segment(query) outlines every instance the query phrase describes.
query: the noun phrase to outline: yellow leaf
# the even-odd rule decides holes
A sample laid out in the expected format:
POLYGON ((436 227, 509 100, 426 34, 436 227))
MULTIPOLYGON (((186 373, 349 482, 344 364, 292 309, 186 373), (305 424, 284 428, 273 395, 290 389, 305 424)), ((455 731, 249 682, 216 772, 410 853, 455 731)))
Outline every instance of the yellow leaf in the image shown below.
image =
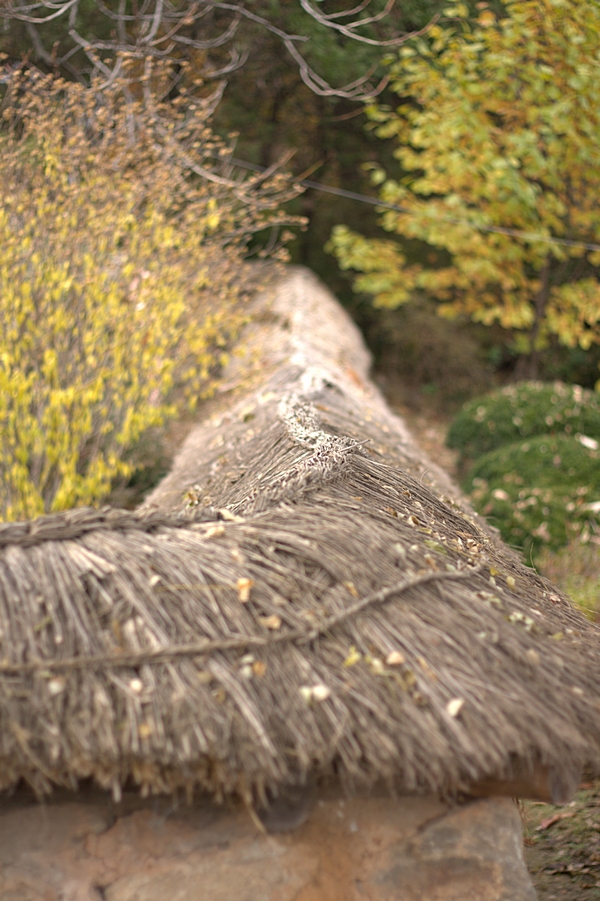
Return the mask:
POLYGON ((419 657, 418 662, 421 667, 427 676, 434 681, 437 680, 437 674, 432 670, 427 661, 423 657, 419 657))
POLYGON ((372 672, 376 675, 382 675, 385 671, 384 665, 381 659, 377 657, 367 657, 366 660, 372 672))
POLYGON ((346 667, 352 667, 362 659, 361 653, 357 650, 355 646, 351 646, 348 655, 344 661, 343 666, 346 667))
POLYGON ((254 583, 252 579, 245 577, 241 577, 237 579, 236 585, 238 592, 238 598, 241 603, 246 603, 249 601, 251 588, 253 587, 254 583))
POLYGON ((344 581, 343 584, 344 586, 350 593, 354 598, 358 598, 359 596, 357 589, 352 581, 344 581))
POLYGON ((259 618, 261 622, 267 629, 275 631, 280 629, 282 624, 281 617, 274 614, 269 616, 259 618))

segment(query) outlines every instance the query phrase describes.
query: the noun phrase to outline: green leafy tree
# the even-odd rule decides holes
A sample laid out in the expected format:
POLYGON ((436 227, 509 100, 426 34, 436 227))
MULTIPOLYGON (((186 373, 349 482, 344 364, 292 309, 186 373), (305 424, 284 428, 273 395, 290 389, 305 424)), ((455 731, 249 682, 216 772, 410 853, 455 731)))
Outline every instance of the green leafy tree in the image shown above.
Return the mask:
POLYGON ((366 239, 339 225, 334 231, 330 245, 342 268, 360 271, 354 288, 374 295, 376 305, 395 306, 407 301, 418 288, 440 301, 440 314, 449 317, 464 315, 490 326, 496 322, 509 331, 522 358, 521 375, 536 376, 540 352, 552 340, 586 349, 600 342, 600 83, 600 4, 575 0, 507 0, 505 16, 498 16, 482 3, 477 19, 471 21, 463 3, 445 12, 455 17, 452 27, 435 26, 424 36, 401 48, 398 59, 391 61, 392 88, 403 100, 396 110, 374 104, 370 111, 378 137, 394 140, 402 173, 398 179, 389 179, 380 167, 373 168, 382 201, 403 210, 387 209, 380 220, 386 231, 429 245, 428 265, 406 267, 405 243, 366 239))

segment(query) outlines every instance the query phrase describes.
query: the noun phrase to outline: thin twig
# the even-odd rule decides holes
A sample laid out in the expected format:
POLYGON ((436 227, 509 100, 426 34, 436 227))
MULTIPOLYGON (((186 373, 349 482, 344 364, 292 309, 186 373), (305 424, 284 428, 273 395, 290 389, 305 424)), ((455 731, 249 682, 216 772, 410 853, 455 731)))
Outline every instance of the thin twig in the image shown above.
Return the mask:
POLYGON ((481 567, 471 567, 455 572, 426 572, 386 587, 358 601, 340 612, 326 618, 321 624, 309 629, 299 628, 272 636, 251 635, 234 637, 227 639, 190 643, 132 653, 121 652, 47 660, 37 660, 19 664, 5 663, 0 665, 0 675, 15 675, 49 670, 53 672, 62 670, 93 669, 100 667, 135 667, 145 663, 171 661, 175 659, 209 655, 216 652, 254 647, 268 647, 288 642, 308 643, 325 634, 336 626, 369 608, 405 593, 414 588, 436 581, 456 581, 469 578, 481 571, 481 567))

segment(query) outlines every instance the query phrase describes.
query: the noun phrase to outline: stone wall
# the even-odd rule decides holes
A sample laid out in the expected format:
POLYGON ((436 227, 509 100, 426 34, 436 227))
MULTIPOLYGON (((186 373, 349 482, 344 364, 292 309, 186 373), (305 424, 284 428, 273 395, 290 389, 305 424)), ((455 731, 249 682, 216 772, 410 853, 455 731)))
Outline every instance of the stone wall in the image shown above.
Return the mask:
MULTIPOLYGON (((251 901, 533 901, 536 897, 523 861, 519 813, 514 802, 508 799, 479 800, 453 807, 432 796, 391 798, 383 795, 348 799, 331 792, 315 796, 306 820, 292 832, 263 833, 246 809, 217 807, 209 802, 177 806, 168 798, 144 803, 128 797, 116 807, 100 793, 62 798, 41 805, 21 799, 5 802, 0 812, 0 901, 251 901)), ((276 807, 267 823, 276 830, 287 824, 276 807)))

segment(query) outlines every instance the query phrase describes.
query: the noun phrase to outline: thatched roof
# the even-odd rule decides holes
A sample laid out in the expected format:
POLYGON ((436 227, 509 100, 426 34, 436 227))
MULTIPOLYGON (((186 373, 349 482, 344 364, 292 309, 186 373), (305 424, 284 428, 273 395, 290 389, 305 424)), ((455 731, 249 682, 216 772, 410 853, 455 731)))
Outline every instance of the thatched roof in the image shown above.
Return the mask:
MULTIPOLYGON (((191 434, 173 473, 141 512, 79 510, 0 528, 0 785, 6 787, 24 777, 40 791, 91 776, 114 791, 129 779, 151 792, 198 785, 218 796, 230 792, 256 797, 316 773, 334 773, 350 786, 385 780, 399 788, 453 791, 484 778, 509 772, 515 761, 556 766, 599 762, 600 738, 599 633, 564 597, 524 565, 456 501, 439 499, 453 487, 425 484, 435 470, 413 477, 424 467, 401 423, 387 409, 360 369, 348 370, 332 352, 327 366, 275 349, 283 358, 266 367, 260 388, 191 434)), ((327 310, 347 329, 348 349, 367 358, 349 323, 315 283, 300 272, 285 285, 318 301, 322 327, 328 329, 327 310)))

